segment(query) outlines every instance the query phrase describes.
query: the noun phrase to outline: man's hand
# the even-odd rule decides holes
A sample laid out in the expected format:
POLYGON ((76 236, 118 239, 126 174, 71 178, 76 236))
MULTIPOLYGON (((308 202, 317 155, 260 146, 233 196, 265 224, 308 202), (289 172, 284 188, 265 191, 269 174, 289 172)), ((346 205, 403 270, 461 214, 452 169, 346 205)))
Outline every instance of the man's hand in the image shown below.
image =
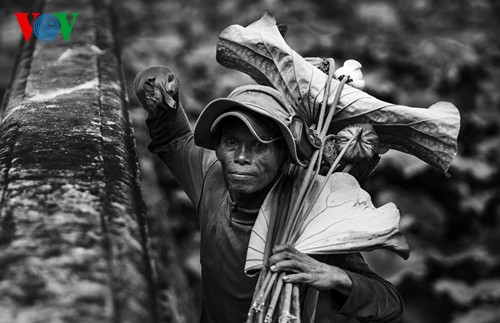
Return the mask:
POLYGON ((179 104, 178 93, 180 85, 178 80, 174 73, 171 70, 164 66, 153 66, 155 67, 150 67, 139 73, 134 80, 134 86, 136 95, 148 113, 153 116, 159 116, 170 108, 175 109, 177 108, 179 104))
POLYGON ((352 281, 345 271, 335 266, 329 265, 318 261, 306 254, 299 252, 292 245, 286 244, 274 247, 268 264, 270 267, 271 271, 277 272, 281 271, 290 272, 283 278, 286 282, 295 283, 303 283, 319 290, 325 290, 334 289, 346 296, 349 295, 352 285, 352 281))

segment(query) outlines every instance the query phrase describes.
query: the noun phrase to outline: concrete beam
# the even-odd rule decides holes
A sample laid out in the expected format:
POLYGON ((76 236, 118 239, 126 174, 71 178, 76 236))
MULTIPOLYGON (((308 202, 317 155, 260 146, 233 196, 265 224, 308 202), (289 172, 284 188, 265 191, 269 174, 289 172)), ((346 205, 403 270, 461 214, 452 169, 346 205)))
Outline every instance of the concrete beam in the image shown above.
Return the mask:
POLYGON ((42 7, 41 13, 66 12, 79 12, 70 39, 66 43, 60 35, 51 42, 38 41, 33 34, 31 41, 24 44, 11 84, 0 110, 0 322, 159 322, 156 298, 155 271, 148 250, 148 237, 144 205, 141 198, 140 179, 133 132, 127 109, 128 104, 119 56, 115 43, 108 1, 48 1, 42 7))

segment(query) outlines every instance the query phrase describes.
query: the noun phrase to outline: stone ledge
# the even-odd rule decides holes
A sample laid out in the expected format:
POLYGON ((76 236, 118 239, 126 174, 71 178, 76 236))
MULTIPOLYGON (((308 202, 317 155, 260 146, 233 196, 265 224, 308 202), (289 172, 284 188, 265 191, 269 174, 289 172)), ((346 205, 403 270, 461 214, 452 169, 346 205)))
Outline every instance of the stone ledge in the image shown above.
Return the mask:
POLYGON ((41 12, 79 12, 70 40, 66 43, 61 36, 50 42, 37 41, 35 37, 23 47, 13 80, 0 112, 0 322, 158 322, 154 271, 147 247, 148 238, 134 138, 127 109, 128 105, 119 58, 114 40, 108 1, 94 1, 86 0, 67 2, 47 0, 41 12))

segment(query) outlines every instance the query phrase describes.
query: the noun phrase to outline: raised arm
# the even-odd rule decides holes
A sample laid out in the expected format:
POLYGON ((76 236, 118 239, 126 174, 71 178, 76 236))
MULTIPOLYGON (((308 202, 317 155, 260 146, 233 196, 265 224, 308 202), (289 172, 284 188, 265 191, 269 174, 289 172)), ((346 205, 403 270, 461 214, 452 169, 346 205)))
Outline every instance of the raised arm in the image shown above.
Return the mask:
POLYGON ((148 145, 148 151, 156 154, 165 162, 176 179, 196 207, 198 206, 204 176, 207 170, 216 160, 215 154, 211 151, 195 146, 193 136, 188 119, 182 106, 179 101, 179 82, 176 76, 166 66, 149 67, 137 75, 134 81, 135 93, 148 113, 146 121, 151 141, 148 145))

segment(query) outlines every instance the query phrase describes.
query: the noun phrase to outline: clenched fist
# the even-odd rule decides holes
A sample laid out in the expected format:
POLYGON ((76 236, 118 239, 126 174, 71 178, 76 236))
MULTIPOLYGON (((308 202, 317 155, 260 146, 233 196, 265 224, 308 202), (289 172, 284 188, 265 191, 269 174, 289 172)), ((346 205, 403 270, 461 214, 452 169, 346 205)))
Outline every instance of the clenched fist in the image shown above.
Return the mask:
POLYGON ((134 86, 136 95, 147 112, 153 116, 159 116, 170 108, 175 109, 178 107, 179 103, 178 94, 180 85, 178 80, 174 73, 168 68, 164 66, 154 66, 148 68, 141 72, 135 77, 134 86))

